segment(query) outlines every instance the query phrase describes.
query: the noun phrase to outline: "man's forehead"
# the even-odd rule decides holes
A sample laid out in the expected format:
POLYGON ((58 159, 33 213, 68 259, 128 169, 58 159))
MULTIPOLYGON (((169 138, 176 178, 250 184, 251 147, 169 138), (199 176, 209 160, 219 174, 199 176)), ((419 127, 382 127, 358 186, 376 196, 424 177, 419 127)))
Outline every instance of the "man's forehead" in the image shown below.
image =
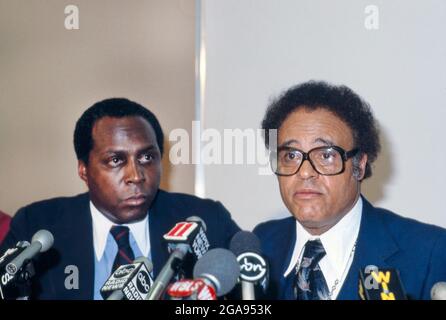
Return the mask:
MULTIPOLYGON (((336 142, 331 138, 325 138, 319 137, 309 141, 311 142, 311 143, 324 145, 329 146, 337 145, 336 144, 336 142)), ((304 142, 298 139, 293 138, 285 140, 281 144, 281 146, 287 146, 300 145, 304 143, 304 142)))
POLYGON ((340 118, 327 109, 320 108, 315 110, 299 109, 290 114, 281 125, 278 131, 278 138, 280 146, 299 146, 304 144, 321 145, 329 145, 349 144, 353 139, 353 133, 349 126, 340 118))
POLYGON ((331 110, 325 107, 318 107, 314 109, 310 109, 306 107, 298 107, 298 108, 289 113, 284 119, 280 127, 281 127, 285 124, 298 124, 305 125, 309 123, 319 123, 323 124, 336 123, 342 123, 342 125, 348 126, 344 119, 335 113, 331 110))
POLYGON ((120 118, 104 117, 95 122, 92 132, 92 136, 94 144, 105 144, 110 146, 115 145, 119 145, 130 140, 135 140, 141 142, 146 141, 147 144, 152 144, 156 142, 156 135, 151 125, 142 117, 124 117, 120 118))
POLYGON ((93 127, 93 131, 103 131, 126 130, 148 130, 153 131, 152 125, 145 119, 141 116, 137 116, 115 117, 106 116, 101 118, 96 121, 93 127))

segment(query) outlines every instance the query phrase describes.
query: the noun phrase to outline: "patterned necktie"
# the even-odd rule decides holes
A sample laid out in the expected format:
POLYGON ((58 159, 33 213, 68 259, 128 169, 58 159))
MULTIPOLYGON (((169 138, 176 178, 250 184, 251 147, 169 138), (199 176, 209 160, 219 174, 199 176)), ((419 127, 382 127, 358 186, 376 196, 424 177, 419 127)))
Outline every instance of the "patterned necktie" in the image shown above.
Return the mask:
POLYGON ((112 273, 121 265, 133 263, 134 259, 135 259, 134 254, 129 242, 129 228, 125 226, 113 226, 110 231, 116 242, 118 246, 118 252, 114 261, 112 269, 112 273))
POLYGON ((297 273, 296 279, 295 292, 297 300, 329 300, 329 291, 326 282, 319 265, 319 261, 324 257, 326 253, 320 240, 308 241, 306 244, 300 267, 297 273))

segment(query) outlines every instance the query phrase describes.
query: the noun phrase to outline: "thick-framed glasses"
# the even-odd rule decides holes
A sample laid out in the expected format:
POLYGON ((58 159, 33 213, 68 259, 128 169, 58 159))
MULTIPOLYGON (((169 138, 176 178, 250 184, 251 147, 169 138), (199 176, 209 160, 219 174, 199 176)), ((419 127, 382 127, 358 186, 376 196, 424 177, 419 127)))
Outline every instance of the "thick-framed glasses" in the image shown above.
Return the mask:
POLYGON ((319 174, 328 176, 337 175, 343 173, 345 169, 345 162, 350 158, 355 156, 360 151, 357 148, 347 151, 338 146, 325 146, 312 149, 306 153, 298 149, 286 146, 278 147, 278 150, 270 153, 270 160, 272 171, 279 176, 291 176, 297 173, 305 160, 309 161, 313 169, 319 174))

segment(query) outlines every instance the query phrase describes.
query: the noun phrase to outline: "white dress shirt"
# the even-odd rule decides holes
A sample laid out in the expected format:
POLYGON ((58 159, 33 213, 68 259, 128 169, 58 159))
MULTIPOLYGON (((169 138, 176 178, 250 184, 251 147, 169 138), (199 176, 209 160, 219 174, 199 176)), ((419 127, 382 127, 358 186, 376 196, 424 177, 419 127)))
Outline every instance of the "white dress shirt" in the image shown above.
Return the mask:
MULTIPOLYGON (((105 250, 107 240, 111 227, 117 224, 110 220, 97 209, 90 200, 90 211, 92 216, 93 234, 93 240, 95 253, 97 261, 101 260, 105 250)), ((140 221, 132 223, 124 224, 122 225, 129 227, 130 233, 133 237, 139 249, 144 256, 148 257, 150 249, 148 214, 144 219, 140 221)))
POLYGON ((331 294, 331 299, 335 300, 341 289, 350 268, 353 259, 355 246, 359 231, 362 213, 362 200, 360 196, 352 209, 334 226, 320 236, 312 236, 296 219, 296 241, 292 257, 289 265, 283 277, 288 276, 291 272, 295 272, 296 264, 301 261, 306 241, 320 239, 327 254, 320 260, 319 265, 327 283, 328 289, 331 294))

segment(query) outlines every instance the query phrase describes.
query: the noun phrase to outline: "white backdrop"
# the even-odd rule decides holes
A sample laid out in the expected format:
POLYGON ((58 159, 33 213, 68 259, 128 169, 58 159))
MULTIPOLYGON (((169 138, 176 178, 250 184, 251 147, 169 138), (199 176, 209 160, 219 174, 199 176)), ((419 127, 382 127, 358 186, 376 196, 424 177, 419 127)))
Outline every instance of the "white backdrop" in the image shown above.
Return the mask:
MULTIPOLYGON (((373 177, 363 182, 363 194, 376 205, 388 208, 402 215, 446 227, 446 214, 442 201, 446 194, 446 147, 444 130, 446 115, 446 1, 425 0, 409 1, 402 0, 380 1, 345 0, 341 1, 304 0, 202 0, 202 32, 206 54, 206 79, 202 108, 204 128, 214 128, 222 132, 226 128, 258 128, 269 100, 290 86, 311 79, 318 79, 349 86, 370 103, 380 124, 383 150, 376 164, 373 177)), ((258 176, 258 167, 254 165, 209 165, 204 167, 204 181, 205 195, 222 201, 242 227, 249 229, 264 220, 289 215, 280 198, 275 176, 258 176)))

